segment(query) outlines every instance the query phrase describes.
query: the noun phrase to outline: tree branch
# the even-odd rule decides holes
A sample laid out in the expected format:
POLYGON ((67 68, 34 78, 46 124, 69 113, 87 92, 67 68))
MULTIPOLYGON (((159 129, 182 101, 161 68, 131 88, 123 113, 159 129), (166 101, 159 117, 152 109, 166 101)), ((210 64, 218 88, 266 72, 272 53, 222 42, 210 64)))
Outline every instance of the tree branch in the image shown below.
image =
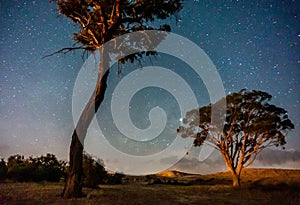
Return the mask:
POLYGON ((247 164, 246 163, 247 161, 245 161, 244 165, 245 163, 244 167, 248 167, 250 165, 254 162, 257 156, 263 149, 258 149, 258 151, 257 152, 252 155, 255 155, 251 158, 250 162, 249 160, 247 164))
POLYGON ((219 151, 221 151, 221 150, 215 143, 211 142, 205 142, 204 140, 204 144, 205 144, 219 151))
POLYGON ((72 51, 77 50, 84 50, 86 49, 82 46, 77 46, 79 47, 71 47, 63 48, 57 51, 50 54, 48 54, 42 57, 42 59, 58 54, 64 54, 64 55, 72 51))

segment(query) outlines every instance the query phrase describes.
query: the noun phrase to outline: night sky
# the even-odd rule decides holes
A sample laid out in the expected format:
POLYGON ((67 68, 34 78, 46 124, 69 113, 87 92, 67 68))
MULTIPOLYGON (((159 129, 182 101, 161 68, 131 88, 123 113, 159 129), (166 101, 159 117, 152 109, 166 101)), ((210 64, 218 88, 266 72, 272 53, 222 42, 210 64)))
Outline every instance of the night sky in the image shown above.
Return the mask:
MULTIPOLYGON (((37 155, 44 154, 48 152, 56 154, 60 159, 67 159, 70 139, 74 127, 72 117, 72 92, 77 75, 84 62, 79 51, 65 55, 57 55, 46 58, 41 57, 65 47, 69 47, 73 45, 72 35, 77 29, 69 20, 59 15, 55 5, 47 1, 3 0, 0 3, 0 68, 1 88, 0 157, 6 158, 12 154, 37 155)), ((215 65, 222 79, 226 93, 235 92, 243 88, 266 91, 273 96, 272 102, 277 105, 286 109, 295 126, 295 130, 288 135, 286 149, 300 151, 300 91, 300 1, 249 1, 245 2, 237 0, 235 1, 186 1, 180 15, 181 19, 178 23, 174 18, 168 21, 172 26, 172 31, 189 39, 201 47, 209 56, 215 65)), ((137 104, 152 100, 149 106, 167 103, 161 101, 159 95, 149 94, 148 98, 143 98, 143 92, 132 100, 137 104)), ((141 111, 131 111, 137 123, 142 122, 149 107, 141 111)), ((194 78, 181 69, 177 73, 184 76, 187 81, 194 82, 194 78)), ((109 81, 113 84, 121 79, 115 72, 111 72, 109 81)), ((195 93, 205 92, 197 83, 194 87, 195 93)), ((159 62, 160 65, 173 66, 178 64, 159 62)), ((205 100, 200 100, 202 105, 209 103, 205 100)), ((125 64, 123 76, 127 73, 125 64)), ((158 61, 164 57, 159 57, 153 61, 158 61)), ((175 111, 176 118, 181 118, 175 111)), ((164 92, 160 95, 169 95, 164 92)))

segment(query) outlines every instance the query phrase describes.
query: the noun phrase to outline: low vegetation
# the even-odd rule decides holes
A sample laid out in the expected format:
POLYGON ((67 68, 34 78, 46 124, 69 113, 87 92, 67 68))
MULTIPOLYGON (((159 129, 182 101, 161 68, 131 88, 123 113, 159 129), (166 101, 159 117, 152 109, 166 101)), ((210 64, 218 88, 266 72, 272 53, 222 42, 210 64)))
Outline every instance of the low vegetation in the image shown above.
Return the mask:
MULTIPOLYGON (((45 181, 50 182, 63 182, 65 181, 68 164, 64 161, 60 160, 53 154, 48 153, 48 154, 37 157, 31 156, 27 158, 19 154, 8 157, 7 162, 3 159, 0 160, 0 182, 41 182, 45 181)), ((108 174, 104 167, 103 162, 99 159, 95 159, 85 153, 83 157, 83 174, 82 183, 84 187, 92 188, 96 188, 100 184, 121 184, 123 175, 118 173, 112 174, 108 174)))
POLYGON ((5 180, 6 178, 11 180, 15 182, 41 181, 45 180, 55 182, 59 181, 64 175, 64 171, 66 163, 57 159, 55 155, 51 154, 46 154, 48 155, 37 157, 33 157, 31 156, 27 158, 23 156, 19 155, 13 155, 8 158, 7 163, 2 159, 0 170, 1 175, 0 179, 5 180))
POLYGON ((0 184, 0 204, 101 204, 173 204, 251 204, 281 204, 299 204, 300 200, 300 170, 259 169, 243 169, 241 176, 241 188, 232 187, 231 182, 231 176, 230 172, 224 172, 215 174, 203 175, 193 175, 177 172, 167 172, 156 175, 134 177, 132 176, 123 176, 123 184, 115 185, 102 184, 93 189, 91 188, 84 188, 83 190, 87 197, 74 199, 64 199, 59 197, 63 188, 63 182, 28 182, 18 183, 6 182, 0 184))
POLYGON ((59 161, 52 153, 47 155, 38 157, 30 157, 26 158, 20 155, 15 155, 8 158, 7 163, 4 159, 0 160, 0 204, 173 204, 286 204, 300 204, 300 170, 260 169, 243 169, 241 176, 241 187, 237 188, 232 186, 231 172, 224 172, 206 175, 196 175, 173 171, 167 171, 155 175, 139 176, 127 176, 119 173, 113 174, 109 174, 105 169, 101 160, 93 158, 85 153, 83 163, 84 170, 82 182, 84 186, 83 192, 85 197, 81 198, 65 199, 60 197, 63 190, 67 167, 67 163, 63 161, 59 161))

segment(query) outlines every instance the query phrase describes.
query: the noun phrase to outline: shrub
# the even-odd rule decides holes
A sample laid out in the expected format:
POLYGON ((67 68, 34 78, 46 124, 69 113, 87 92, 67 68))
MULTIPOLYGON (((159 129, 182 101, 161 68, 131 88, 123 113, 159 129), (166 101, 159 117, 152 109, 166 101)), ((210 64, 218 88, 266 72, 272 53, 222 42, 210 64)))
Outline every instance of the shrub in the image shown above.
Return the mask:
POLYGON ((83 184, 85 187, 96 188, 98 184, 103 184, 106 180, 108 176, 106 171, 101 160, 98 159, 97 161, 87 154, 84 154, 83 159, 83 184))
POLYGON ((0 181, 4 180, 7 176, 7 168, 6 163, 3 158, 2 160, 1 158, 0 165, 0 181))
POLYGON ((25 159, 24 156, 16 155, 8 157, 7 170, 7 177, 15 181, 21 182, 28 181, 44 181, 42 180, 51 181, 59 181, 64 175, 64 162, 58 161, 55 155, 51 154, 47 154, 46 156, 41 156, 36 158, 32 157, 25 159))
POLYGON ((122 184, 122 180, 125 175, 121 173, 114 173, 116 174, 109 175, 108 179, 107 180, 107 184, 122 184))

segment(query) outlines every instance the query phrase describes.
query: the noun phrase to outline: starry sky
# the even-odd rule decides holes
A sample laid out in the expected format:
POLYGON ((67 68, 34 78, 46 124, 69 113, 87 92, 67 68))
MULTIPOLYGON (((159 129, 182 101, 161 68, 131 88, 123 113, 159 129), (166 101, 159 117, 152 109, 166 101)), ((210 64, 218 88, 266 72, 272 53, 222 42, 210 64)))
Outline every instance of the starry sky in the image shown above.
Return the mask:
MULTIPOLYGON (((67 159, 68 149, 72 132, 74 127, 72 117, 72 92, 77 75, 84 62, 80 52, 76 52, 44 58, 44 56, 65 47, 73 46, 72 34, 78 30, 69 20, 59 15, 55 5, 46 1, 12 0, 1 0, 0 5, 0 87, 1 113, 0 136, 0 157, 6 158, 13 154, 38 155, 50 152, 55 154, 62 159, 67 159)), ((266 91, 273 96, 272 102, 277 105, 286 109, 295 126, 295 130, 288 135, 286 149, 300 151, 300 91, 300 1, 233 1, 186 1, 180 15, 181 19, 177 23, 174 18, 167 21, 172 25, 172 32, 184 36, 197 44, 207 53, 215 65, 222 79, 226 93, 235 92, 243 88, 266 91)), ((133 103, 137 104, 152 101, 144 110, 132 111, 132 118, 143 127, 143 118, 147 125, 147 118, 138 117, 138 113, 145 116, 151 106, 158 104, 166 105, 161 96, 168 96, 163 90, 161 95, 152 95, 158 91, 150 87, 154 91, 145 98, 142 92, 133 99, 133 103)), ((169 67, 185 67, 179 62, 174 63, 163 62, 164 56, 154 59, 159 65, 169 67)), ((193 84, 197 80, 188 72, 178 69, 178 73, 193 84)), ((195 83, 193 90, 198 95, 206 95, 202 84, 195 83)), ((113 71, 109 79, 109 86, 115 85, 121 78, 113 71)), ((174 115, 176 119, 180 118, 179 113, 173 112, 173 103, 172 106, 162 106, 170 115, 174 115)), ((124 65, 124 75, 131 69, 129 65, 124 65)), ((200 104, 204 105, 210 102, 199 97, 200 104)), ((109 88, 107 94, 109 99, 109 88)))

